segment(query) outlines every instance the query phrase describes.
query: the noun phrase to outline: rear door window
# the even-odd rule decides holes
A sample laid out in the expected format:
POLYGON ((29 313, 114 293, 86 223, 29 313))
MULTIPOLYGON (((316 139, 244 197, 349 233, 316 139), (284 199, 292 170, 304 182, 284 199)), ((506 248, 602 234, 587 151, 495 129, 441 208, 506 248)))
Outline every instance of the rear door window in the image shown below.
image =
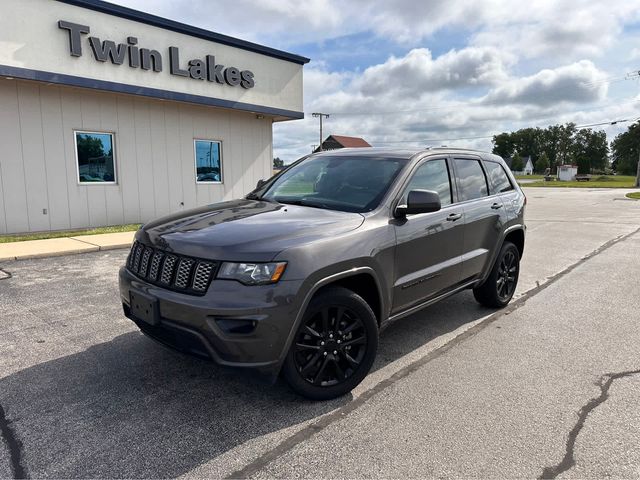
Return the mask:
POLYGON ((466 201, 488 196, 488 190, 487 181, 483 170, 479 160, 471 159, 454 159, 459 196, 459 201, 466 201))
POLYGON ((502 165, 488 161, 484 163, 487 173, 493 194, 506 192, 514 189, 502 165))

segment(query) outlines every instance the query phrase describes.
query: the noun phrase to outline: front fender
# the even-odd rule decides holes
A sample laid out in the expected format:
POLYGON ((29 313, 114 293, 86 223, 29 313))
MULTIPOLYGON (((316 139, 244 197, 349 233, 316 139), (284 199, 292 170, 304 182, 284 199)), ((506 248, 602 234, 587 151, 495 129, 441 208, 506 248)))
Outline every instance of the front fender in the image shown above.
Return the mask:
POLYGON ((380 301, 380 324, 382 325, 386 320, 388 316, 389 306, 389 300, 383 292, 379 274, 374 267, 368 265, 364 266, 343 265, 342 268, 336 264, 331 272, 321 271, 309 277, 304 283, 300 291, 307 291, 299 306, 295 320, 287 338, 277 364, 277 370, 280 370, 294 340, 297 331, 301 323, 309 303, 315 294, 322 288, 338 281, 355 275, 366 274, 371 276, 375 283, 380 301))

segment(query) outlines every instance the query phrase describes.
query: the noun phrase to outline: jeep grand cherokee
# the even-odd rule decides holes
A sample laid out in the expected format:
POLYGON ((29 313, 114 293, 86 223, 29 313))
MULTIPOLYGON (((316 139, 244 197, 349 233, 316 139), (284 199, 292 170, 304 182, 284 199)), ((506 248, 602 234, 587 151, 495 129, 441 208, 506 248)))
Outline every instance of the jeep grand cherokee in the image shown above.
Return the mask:
POLYGON ((525 235, 524 214, 526 199, 503 160, 494 154, 458 149, 397 150, 363 148, 329 151, 305 157, 258 187, 243 199, 219 203, 176 214, 145 224, 138 232, 126 264, 120 271, 120 291, 124 312, 145 334, 173 348, 209 358, 220 364, 255 368, 274 377, 281 373, 296 392, 314 399, 328 399, 347 393, 365 378, 376 356, 379 332, 392 322, 464 289, 472 288, 476 299, 485 306, 501 308, 509 302, 516 288, 525 235))

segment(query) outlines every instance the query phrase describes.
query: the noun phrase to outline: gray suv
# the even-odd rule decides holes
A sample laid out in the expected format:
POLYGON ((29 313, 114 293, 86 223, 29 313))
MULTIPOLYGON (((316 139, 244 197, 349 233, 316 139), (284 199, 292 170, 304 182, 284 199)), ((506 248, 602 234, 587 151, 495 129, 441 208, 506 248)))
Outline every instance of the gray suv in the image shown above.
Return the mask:
POLYGON ((305 157, 259 186, 243 199, 216 204, 172 215, 146 224, 137 233, 126 265, 120 269, 120 293, 125 314, 148 336, 174 348, 211 359, 220 364, 257 369, 274 379, 281 373, 296 392, 313 399, 327 399, 346 394, 363 380, 375 360, 379 332, 392 322, 464 289, 472 289, 476 299, 487 307, 501 308, 511 300, 517 284, 525 237, 524 214, 526 198, 502 159, 494 154, 458 149, 397 150, 362 148, 329 151, 305 157))

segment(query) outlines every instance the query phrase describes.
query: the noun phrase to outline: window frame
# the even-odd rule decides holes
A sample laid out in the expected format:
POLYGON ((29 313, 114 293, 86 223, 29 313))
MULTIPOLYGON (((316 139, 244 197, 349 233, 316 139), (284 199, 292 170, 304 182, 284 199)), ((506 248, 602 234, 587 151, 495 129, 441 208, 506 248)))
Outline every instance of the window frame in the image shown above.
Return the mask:
MULTIPOLYGON (((391 214, 392 218, 397 207, 400 206, 405 192, 418 170, 425 164, 431 161, 444 160, 449 178, 449 185, 450 189, 451 203, 442 206, 442 209, 448 208, 457 203, 457 185, 454 186, 452 162, 451 156, 447 155, 435 155, 431 154, 418 160, 402 182, 400 187, 395 195, 395 199, 392 203, 391 214)), ((406 216, 422 215, 426 215, 427 213, 422 214, 410 214, 406 216)))
POLYGON ((223 141, 219 139, 193 137, 193 143, 194 177, 196 185, 220 185, 224 184, 224 178, 223 155, 223 141), (219 145, 219 152, 220 174, 220 181, 199 181, 197 171, 197 154, 196 143, 197 141, 216 143, 219 145))
POLYGON ((469 202, 481 200, 495 195, 490 188, 486 170, 483 161, 483 159, 477 156, 465 155, 451 155, 451 162, 453 167, 456 185, 456 196, 457 202, 455 203, 461 204, 469 202), (484 177, 487 194, 483 197, 478 197, 471 199, 462 200, 462 189, 459 183, 459 178, 458 171, 455 160, 474 161, 478 162, 484 177))
POLYGON ((116 139, 115 141, 116 131, 100 130, 73 129, 74 149, 74 153, 76 169, 76 182, 78 186, 111 186, 118 185, 118 166, 117 161, 118 155, 116 151, 116 139), (80 168, 78 154, 77 134, 88 134, 90 135, 95 134, 102 135, 106 134, 111 135, 112 157, 114 173, 114 181, 109 182, 105 181, 99 182, 84 182, 80 180, 80 168))

